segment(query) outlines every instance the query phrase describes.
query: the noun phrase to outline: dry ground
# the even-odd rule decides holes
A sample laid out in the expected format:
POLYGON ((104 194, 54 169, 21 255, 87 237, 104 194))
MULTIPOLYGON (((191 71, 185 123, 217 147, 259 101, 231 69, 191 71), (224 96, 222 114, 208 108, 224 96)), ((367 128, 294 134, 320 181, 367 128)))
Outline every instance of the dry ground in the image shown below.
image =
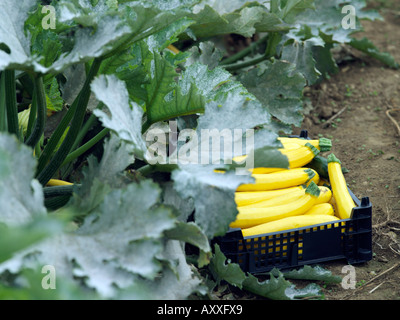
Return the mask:
MULTIPOLYGON (((349 171, 345 176, 348 184, 352 190, 359 198, 368 196, 373 206, 373 258, 370 262, 356 266, 356 289, 343 289, 341 285, 328 286, 324 291, 326 299, 335 300, 347 299, 356 300, 400 300, 400 127, 400 110, 396 111, 400 106, 400 70, 393 70, 372 59, 354 50, 346 48, 340 53, 346 58, 340 66, 340 72, 322 83, 311 88, 306 92, 313 104, 313 108, 305 119, 302 129, 307 129, 311 137, 323 136, 332 139, 333 147, 332 151, 349 171)), ((363 22, 365 31, 355 37, 367 36, 380 50, 392 54, 400 63, 400 0, 372 1, 369 6, 379 10, 385 21, 363 22)), ((341 261, 323 265, 335 274, 342 275, 341 270, 346 261, 341 261)))

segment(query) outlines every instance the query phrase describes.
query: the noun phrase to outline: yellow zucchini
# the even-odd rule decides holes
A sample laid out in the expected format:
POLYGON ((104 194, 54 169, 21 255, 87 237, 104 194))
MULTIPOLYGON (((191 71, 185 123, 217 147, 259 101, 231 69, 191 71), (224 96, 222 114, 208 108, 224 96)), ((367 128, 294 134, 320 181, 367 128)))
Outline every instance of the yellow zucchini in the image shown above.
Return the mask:
POLYGON ((304 188, 301 186, 296 186, 294 187, 286 188, 266 191, 262 191, 240 192, 235 192, 235 201, 238 207, 239 206, 244 206, 248 205, 273 198, 282 195, 286 193, 289 193, 295 190, 301 190, 304 188))
POLYGON ((311 209, 304 213, 304 215, 334 215, 334 211, 333 206, 329 203, 321 203, 319 204, 315 204, 311 209))
POLYGON ((265 167, 256 167, 258 168, 249 169, 250 172, 254 174, 264 174, 276 172, 280 171, 285 170, 285 168, 281 168, 265 167))
POLYGON ((310 209, 317 201, 320 191, 317 185, 312 182, 305 191, 305 194, 298 199, 292 202, 272 207, 262 208, 248 208, 238 207, 238 214, 235 221, 230 224, 230 227, 235 228, 248 228, 260 224, 284 218, 290 216, 301 215, 310 209))
POLYGON ((320 192, 320 194, 317 200, 317 204, 329 202, 331 200, 332 196, 332 191, 327 187, 323 186, 319 186, 320 192))
POLYGON ((255 180, 255 183, 247 184, 243 184, 238 187, 236 191, 238 192, 245 191, 263 191, 286 188, 297 186, 304 184, 308 182, 317 175, 318 175, 315 170, 307 168, 298 168, 294 169, 285 169, 281 171, 265 174, 252 174, 255 180))
POLYGON ((337 217, 329 215, 303 215, 299 216, 293 216, 270 222, 261 224, 250 228, 243 229, 242 233, 244 237, 252 236, 281 231, 293 229, 315 225, 333 221, 339 220, 337 217))
POLYGON ((283 144, 281 145, 295 143, 302 145, 309 143, 311 144, 320 151, 323 152, 330 151, 332 146, 332 143, 330 139, 326 138, 315 139, 311 140, 301 138, 293 137, 295 138, 285 137, 278 137, 278 140, 283 144))
POLYGON ((276 197, 275 197, 255 203, 240 207, 243 208, 263 208, 276 206, 292 202, 296 200, 305 194, 305 190, 304 188, 300 188, 300 189, 293 190, 293 191, 289 193, 285 193, 276 197))
POLYGON ((46 185, 49 186, 60 186, 71 185, 74 184, 66 181, 55 179, 50 179, 46 185))
MULTIPOLYGON (((313 182, 318 185, 319 181, 320 181, 320 177, 318 173, 314 170, 314 175, 309 181, 305 183, 305 186, 307 186, 312 182, 313 182)), ((312 168, 311 170, 313 170, 312 168)))
POLYGON ((306 143, 305 145, 300 147, 296 149, 291 149, 287 150, 285 149, 281 149, 280 151, 283 155, 287 156, 289 163, 289 167, 290 169, 302 167, 312 161, 315 156, 319 154, 320 151, 311 144, 310 143, 306 143))
POLYGON ((351 217, 352 209, 356 206, 348 190, 346 182, 341 168, 341 164, 340 160, 336 158, 334 154, 330 154, 327 159, 328 161, 328 170, 329 178, 332 189, 333 196, 334 196, 337 208, 337 215, 342 219, 346 219, 351 217))
POLYGON ((284 142, 286 143, 282 143, 283 148, 279 148, 278 150, 291 150, 299 148, 304 145, 302 144, 290 142, 284 142))

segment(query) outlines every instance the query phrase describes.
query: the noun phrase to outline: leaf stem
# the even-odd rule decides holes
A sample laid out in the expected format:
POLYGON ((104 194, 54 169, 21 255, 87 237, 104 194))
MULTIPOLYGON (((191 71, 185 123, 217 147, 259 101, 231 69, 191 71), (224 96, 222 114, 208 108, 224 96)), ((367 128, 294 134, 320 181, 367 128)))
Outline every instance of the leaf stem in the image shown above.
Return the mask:
POLYGON ((0 75, 0 132, 7 131, 6 108, 5 91, 5 77, 4 72, 1 72, 0 75))
POLYGON ((26 134, 26 137, 28 137, 31 135, 36 118, 37 112, 37 107, 36 92, 34 91, 33 93, 32 100, 30 108, 29 116, 26 134))
POLYGON ((237 61, 242 59, 246 56, 252 53, 258 46, 266 41, 268 37, 268 35, 267 35, 254 42, 244 49, 237 53, 223 60, 220 64, 221 65, 229 65, 236 62, 237 61))
POLYGON ((34 76, 33 79, 36 104, 37 114, 36 122, 32 132, 28 139, 26 141, 26 145, 34 148, 39 141, 43 133, 45 128, 46 116, 47 107, 46 106, 46 98, 44 89, 43 80, 42 76, 34 76))
MULTIPOLYGON (((71 150, 75 150, 81 142, 87 133, 93 126, 97 118, 94 114, 93 112, 89 117, 88 119, 82 127, 79 133, 77 138, 72 147, 71 150)), ((102 101, 101 103, 100 101, 96 108, 97 109, 101 109, 103 105, 102 101)))
POLYGON ((249 67, 257 64, 263 61, 268 60, 268 57, 264 55, 257 58, 240 63, 233 64, 229 65, 223 66, 227 71, 233 71, 247 67, 249 67))
POLYGON ((150 121, 146 120, 143 124, 142 127, 142 134, 143 134, 148 130, 151 125, 150 121))
POLYGON ((151 173, 155 171, 156 167, 152 165, 146 164, 148 165, 145 165, 136 170, 138 172, 144 176, 146 176, 151 173))
POLYGON ((76 111, 80 94, 80 92, 77 97, 72 104, 55 130, 51 136, 39 158, 37 170, 37 174, 41 172, 49 161, 59 143, 60 139, 63 137, 64 133, 72 119, 76 111))
POLYGON ((269 36, 267 44, 267 47, 265 51, 265 56, 269 59, 277 54, 276 53, 277 46, 281 40, 282 38, 281 34, 277 32, 274 32, 269 35, 269 36))
POLYGON ((73 117, 70 128, 63 142, 57 152, 43 170, 38 174, 37 178, 43 186, 50 180, 62 164, 69 153, 78 135, 82 125, 90 96, 91 92, 90 85, 93 79, 96 75, 100 67, 103 58, 95 58, 92 64, 88 75, 79 95, 77 99, 77 103, 76 110, 73 117))
POLYGON ((61 166, 63 166, 79 157, 79 156, 83 154, 91 148, 109 133, 110 130, 108 128, 104 128, 104 129, 97 134, 97 135, 87 142, 77 149, 70 153, 68 155, 65 159, 61 166))
POLYGON ((19 134, 18 113, 16 99, 16 91, 15 70, 4 70, 5 82, 5 94, 6 104, 7 116, 8 132, 15 135, 19 138, 19 134))

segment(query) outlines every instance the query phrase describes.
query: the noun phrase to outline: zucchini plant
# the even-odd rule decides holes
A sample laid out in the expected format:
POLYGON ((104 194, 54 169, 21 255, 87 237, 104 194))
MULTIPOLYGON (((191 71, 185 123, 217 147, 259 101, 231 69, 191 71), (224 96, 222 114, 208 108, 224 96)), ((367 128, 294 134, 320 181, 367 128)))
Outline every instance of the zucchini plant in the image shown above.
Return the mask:
MULTIPOLYGON (((228 160, 252 150, 257 166, 288 168, 288 158, 277 150, 283 146, 277 138, 280 133, 288 133, 302 122, 302 90, 338 69, 329 51, 335 44, 346 43, 370 53, 392 67, 398 67, 390 56, 380 53, 371 42, 354 40, 350 35, 358 30, 340 30, 342 0, 329 1, 311 0, 234 1, 228 6, 217 1, 72 0, 26 1, 1 0, 0 5, 0 225, 0 297, 59 299, 79 298, 124 299, 183 299, 197 295, 206 297, 211 293, 202 271, 211 272, 216 282, 226 279, 227 272, 223 254, 217 249, 215 253, 209 242, 215 237, 224 235, 238 214, 233 194, 239 185, 253 182, 250 175, 236 174, 240 164, 228 160), (202 149, 207 138, 205 133, 213 130, 221 135, 226 129, 237 148, 227 156, 219 150, 202 149), (221 39, 230 34, 258 38, 247 48, 228 57, 218 45, 221 39), (37 288, 42 266, 52 265, 57 272, 57 290, 50 292, 37 288), (42 24, 49 14, 55 14, 53 27, 42 24), (191 160, 205 159, 202 163, 186 161, 188 151, 193 152, 191 160), (70 182, 55 187, 49 182, 55 179, 70 182), (22 277, 26 286, 19 286, 22 277)), ((295 291, 281 274, 269 282, 258 282, 254 276, 244 274, 232 263, 236 279, 230 279, 230 283, 269 298, 289 299, 310 294, 316 296, 315 286, 295 291), (269 288, 278 284, 282 290, 272 292, 269 288)), ((377 19, 377 13, 361 11, 366 2, 355 0, 360 19, 377 19)))

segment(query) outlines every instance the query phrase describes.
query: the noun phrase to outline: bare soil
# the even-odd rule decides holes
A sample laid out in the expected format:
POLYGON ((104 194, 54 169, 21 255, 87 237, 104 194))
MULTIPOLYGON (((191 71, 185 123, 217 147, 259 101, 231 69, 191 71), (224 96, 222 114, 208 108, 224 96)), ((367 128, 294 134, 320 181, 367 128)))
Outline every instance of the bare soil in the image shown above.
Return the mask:
MULTIPOLYGON (((342 61, 339 72, 323 82, 308 89, 305 94, 310 98, 313 107, 305 118, 301 129, 307 129, 310 137, 326 137, 331 139, 333 144, 332 152, 341 160, 342 164, 349 172, 345 174, 346 182, 357 197, 369 197, 373 207, 373 259, 367 263, 355 265, 356 275, 356 289, 345 289, 339 284, 324 287, 325 300, 400 300, 400 126, 400 70, 394 70, 373 59, 351 48, 344 47, 338 54, 342 61)), ((382 52, 389 52, 400 63, 400 0, 381 1, 371 1, 369 7, 379 10, 385 21, 363 21, 364 31, 355 37, 368 37, 382 52)), ((347 261, 338 261, 322 265, 337 275, 346 276, 341 271, 347 261)))

